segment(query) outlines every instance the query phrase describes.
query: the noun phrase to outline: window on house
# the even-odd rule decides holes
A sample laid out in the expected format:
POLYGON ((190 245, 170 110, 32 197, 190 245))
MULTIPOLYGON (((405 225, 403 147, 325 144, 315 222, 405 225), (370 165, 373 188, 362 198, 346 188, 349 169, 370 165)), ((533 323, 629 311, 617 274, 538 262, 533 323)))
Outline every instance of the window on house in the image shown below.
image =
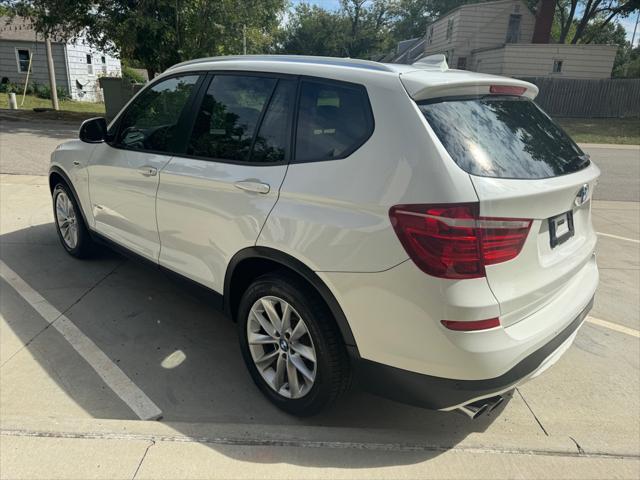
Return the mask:
POLYGON ((457 68, 462 70, 466 69, 467 65, 467 58, 465 57, 459 57, 457 63, 457 68))
POLYGON ((87 71, 89 74, 93 74, 93 71, 92 58, 90 54, 86 54, 87 70, 87 71))
POLYGON ((26 73, 28 71, 29 67, 30 51, 27 49, 18 49, 17 51, 18 71, 26 73))
POLYGON ((427 39, 427 43, 428 45, 432 44, 433 38, 433 26, 431 26, 428 31, 427 39))
POLYGON ((105 56, 101 56, 102 71, 105 75, 107 72, 106 58, 105 56))
POLYGON ((447 24, 446 39, 449 41, 451 41, 454 24, 454 19, 449 19, 447 24))
POLYGON ((562 72, 563 62, 562 60, 554 60, 553 67, 553 73, 560 73, 562 72))
POLYGON ((518 43, 520 35, 520 28, 521 20, 522 16, 518 14, 511 14, 509 18, 508 28, 507 33, 506 39, 506 43, 518 43))

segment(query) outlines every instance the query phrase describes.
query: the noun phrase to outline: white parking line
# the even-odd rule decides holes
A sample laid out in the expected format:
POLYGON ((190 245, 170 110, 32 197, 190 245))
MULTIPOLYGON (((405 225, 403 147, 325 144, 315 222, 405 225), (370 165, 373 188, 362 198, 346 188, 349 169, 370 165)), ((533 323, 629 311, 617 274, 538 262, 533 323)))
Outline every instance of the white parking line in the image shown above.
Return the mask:
POLYGON ((0 259, 0 276, 35 310, 64 337, 80 356, 84 358, 87 362, 102 379, 135 413, 141 420, 154 420, 162 417, 162 411, 153 402, 109 357, 70 320, 45 299, 2 261, 0 259))
POLYGON ((638 240, 626 237, 619 236, 600 232, 596 232, 598 235, 611 238, 640 244, 640 240, 638 240))
POLYGON ((593 317, 587 315, 586 321, 599 326, 622 333, 636 338, 640 338, 640 331, 611 322, 593 317))

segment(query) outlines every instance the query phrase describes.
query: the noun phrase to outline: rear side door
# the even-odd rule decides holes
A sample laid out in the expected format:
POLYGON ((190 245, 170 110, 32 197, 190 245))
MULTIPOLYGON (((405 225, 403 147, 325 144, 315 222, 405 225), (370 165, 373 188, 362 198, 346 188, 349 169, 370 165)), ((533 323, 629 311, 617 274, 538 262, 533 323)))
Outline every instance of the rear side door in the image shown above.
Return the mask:
POLYGON ((233 255, 242 248, 253 246, 268 215, 277 200, 279 189, 284 178, 290 153, 293 112, 298 79, 273 76, 223 72, 210 75, 198 101, 199 107, 195 115, 184 153, 173 157, 161 172, 157 200, 157 216, 161 248, 159 263, 172 270, 219 292, 223 292, 223 283, 227 265, 233 255))
POLYGON ((96 230, 103 235, 134 252, 154 261, 158 259, 159 245, 155 211, 155 204, 159 178, 158 173, 169 161, 180 142, 183 115, 195 95, 200 77, 196 74, 184 74, 160 81, 150 86, 134 99, 113 127, 112 137, 109 141, 98 145, 88 166, 90 195, 96 230))

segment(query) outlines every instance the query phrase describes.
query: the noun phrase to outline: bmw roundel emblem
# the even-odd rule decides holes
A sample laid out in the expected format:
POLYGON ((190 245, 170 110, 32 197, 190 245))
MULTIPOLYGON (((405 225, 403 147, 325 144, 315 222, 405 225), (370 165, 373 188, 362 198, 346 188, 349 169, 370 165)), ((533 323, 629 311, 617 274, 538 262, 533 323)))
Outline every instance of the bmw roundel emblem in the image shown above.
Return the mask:
POLYGON ((575 200, 575 204, 576 206, 580 206, 584 204, 589 198, 589 186, 588 184, 584 184, 580 189, 577 194, 575 200))

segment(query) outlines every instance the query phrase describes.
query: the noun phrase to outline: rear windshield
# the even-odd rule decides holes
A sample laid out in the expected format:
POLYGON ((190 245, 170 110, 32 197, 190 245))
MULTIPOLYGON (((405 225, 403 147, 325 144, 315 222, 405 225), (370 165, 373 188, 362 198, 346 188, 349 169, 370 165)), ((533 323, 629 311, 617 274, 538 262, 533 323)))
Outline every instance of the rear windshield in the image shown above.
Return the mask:
POLYGON ((575 172, 589 165, 589 159, 558 125, 530 100, 520 97, 468 97, 443 100, 420 102, 419 107, 438 137, 453 159, 462 169, 473 175, 502 178, 533 179, 553 177, 575 172))

